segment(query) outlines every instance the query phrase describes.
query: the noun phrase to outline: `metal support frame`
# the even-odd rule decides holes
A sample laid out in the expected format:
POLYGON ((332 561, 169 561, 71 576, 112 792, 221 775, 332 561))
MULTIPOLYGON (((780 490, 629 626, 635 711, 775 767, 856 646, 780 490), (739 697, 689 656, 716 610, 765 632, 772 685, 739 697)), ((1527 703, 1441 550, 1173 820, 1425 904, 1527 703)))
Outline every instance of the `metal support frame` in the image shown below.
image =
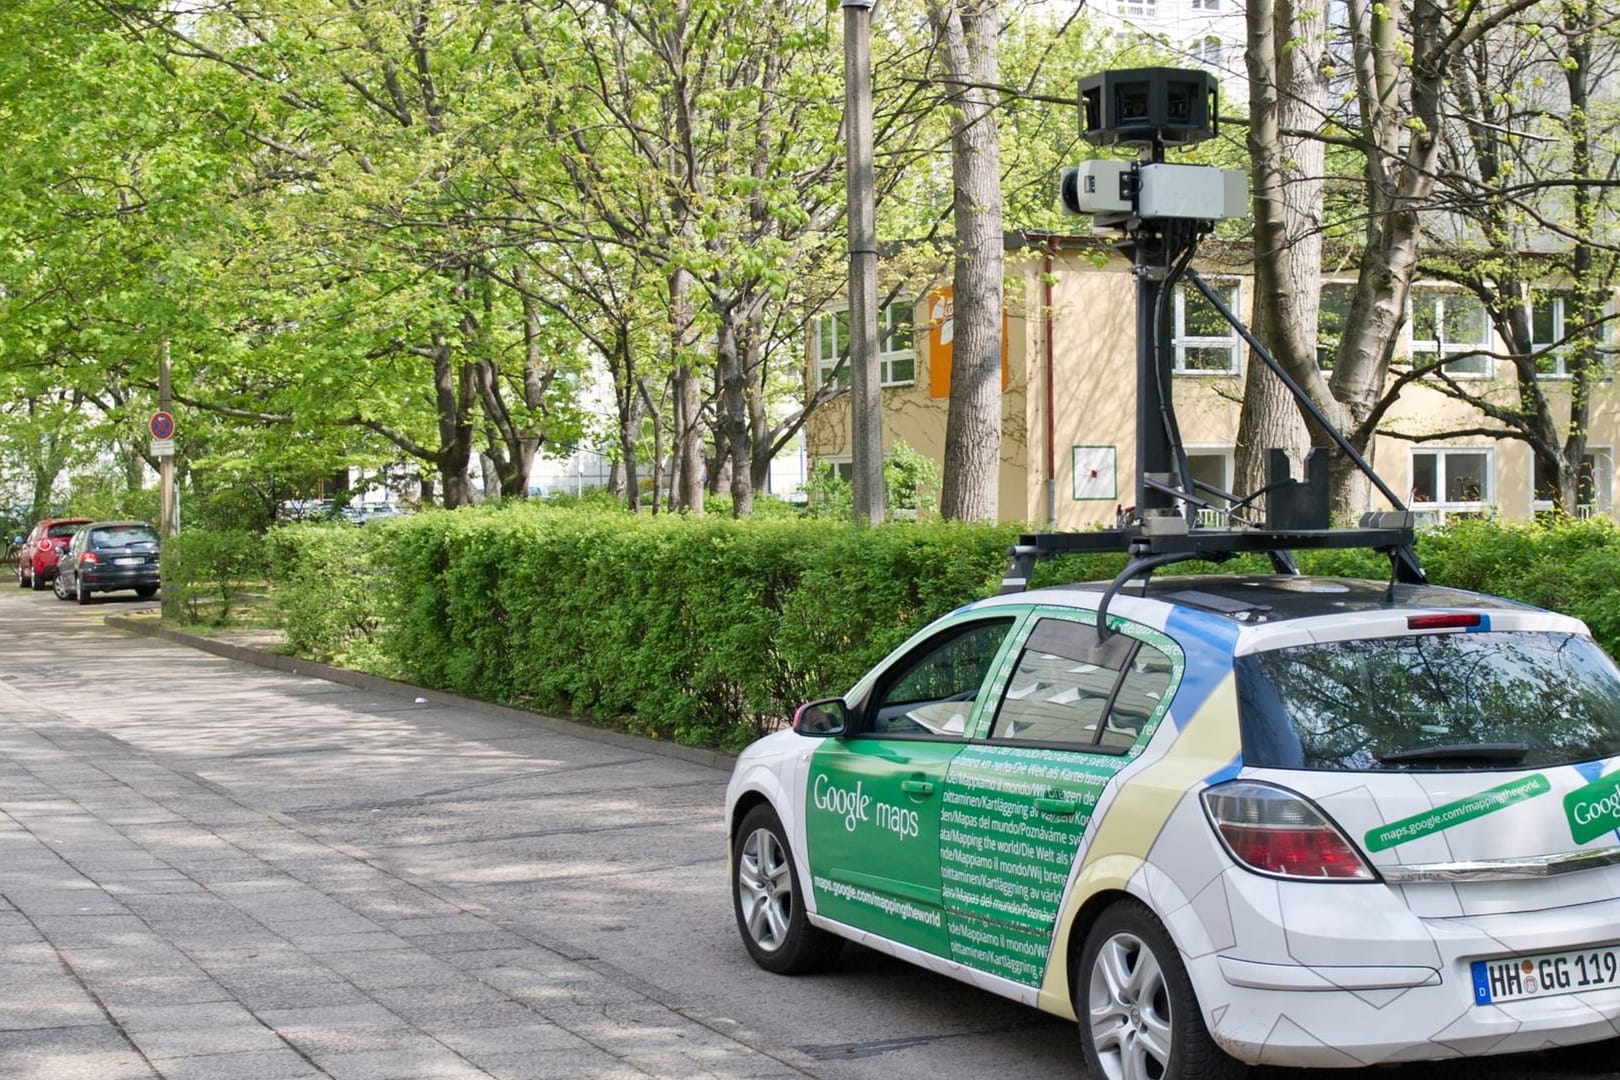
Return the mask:
POLYGON ((1011 549, 1002 593, 1027 589, 1036 561, 1062 554, 1125 552, 1131 560, 1105 593, 1099 615, 1100 635, 1108 602, 1129 580, 1146 577, 1163 565, 1196 559, 1223 561, 1236 553, 1266 553, 1278 573, 1299 573, 1291 552, 1302 549, 1370 548, 1390 557, 1392 583, 1422 584, 1428 581, 1415 551, 1414 516, 1376 472, 1190 264, 1209 222, 1131 219, 1122 249, 1131 256, 1137 281, 1137 503, 1115 528, 1088 532, 1023 534, 1011 549), (1327 528, 1327 460, 1321 448, 1311 454, 1303 483, 1290 478, 1286 456, 1274 451, 1267 485, 1232 504, 1244 508, 1263 495, 1269 496, 1265 527, 1210 528, 1197 524, 1196 511, 1211 504, 1197 490, 1228 496, 1192 479, 1175 416, 1173 397, 1173 333, 1168 311, 1176 283, 1185 275, 1288 389, 1302 409, 1396 509, 1394 513, 1366 514, 1356 528, 1327 528))

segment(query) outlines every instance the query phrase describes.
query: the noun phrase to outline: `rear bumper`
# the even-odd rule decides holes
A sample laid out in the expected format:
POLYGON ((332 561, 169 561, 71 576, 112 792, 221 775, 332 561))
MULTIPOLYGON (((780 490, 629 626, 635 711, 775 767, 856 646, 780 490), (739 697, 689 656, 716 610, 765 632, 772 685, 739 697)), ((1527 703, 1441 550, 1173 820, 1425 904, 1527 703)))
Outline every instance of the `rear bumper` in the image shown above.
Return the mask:
POLYGON ((99 566, 93 570, 81 569, 80 577, 87 591, 94 592, 122 590, 146 586, 157 587, 160 582, 160 571, 158 567, 131 567, 99 566))
POLYGON ((1496 915, 1431 918, 1415 916, 1393 889, 1383 886, 1277 882, 1233 869, 1223 884, 1232 909, 1235 943, 1217 953, 1187 960, 1212 1036, 1231 1055, 1251 1064, 1312 1067, 1342 1067, 1508 1053, 1592 1042, 1620 1035, 1620 986, 1498 1004, 1475 1004, 1472 961, 1606 944, 1620 940, 1620 899, 1496 915))

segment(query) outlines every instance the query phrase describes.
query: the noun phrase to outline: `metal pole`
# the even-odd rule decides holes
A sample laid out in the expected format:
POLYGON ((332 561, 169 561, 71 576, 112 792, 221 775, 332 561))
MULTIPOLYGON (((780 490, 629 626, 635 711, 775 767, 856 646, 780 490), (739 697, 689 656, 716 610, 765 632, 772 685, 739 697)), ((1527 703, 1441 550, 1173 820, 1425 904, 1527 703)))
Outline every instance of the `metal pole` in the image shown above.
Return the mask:
MULTIPOLYGON (((159 456, 160 486, 160 536, 164 541, 178 533, 178 518, 176 500, 175 466, 173 454, 159 456)), ((172 412, 170 340, 165 338, 161 341, 158 359, 158 407, 161 412, 172 412)), ((162 560, 160 564, 162 608, 165 619, 179 617, 179 594, 168 582, 168 560, 162 560)))
POLYGON ((882 453, 881 381, 877 345, 877 269, 870 36, 873 0, 843 0, 845 43, 849 283, 852 459, 855 523, 882 523, 885 510, 882 453))

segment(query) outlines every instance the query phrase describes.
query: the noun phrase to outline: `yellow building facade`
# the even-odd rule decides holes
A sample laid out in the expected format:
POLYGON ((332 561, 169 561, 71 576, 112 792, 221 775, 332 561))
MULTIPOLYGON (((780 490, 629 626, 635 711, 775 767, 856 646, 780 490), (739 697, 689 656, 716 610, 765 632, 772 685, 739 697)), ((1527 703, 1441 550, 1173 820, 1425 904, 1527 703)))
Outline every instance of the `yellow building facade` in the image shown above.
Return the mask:
MULTIPOLYGON (((1064 237, 1050 252, 1027 247, 1008 251, 999 508, 1001 519, 1064 530, 1114 524, 1117 510, 1135 502, 1136 286, 1129 263, 1103 240, 1064 237)), ((1370 455, 1380 476, 1428 522, 1459 514, 1490 514, 1521 521, 1547 506, 1528 445, 1519 440, 1466 436, 1420 442, 1380 435, 1370 455)), ((1233 457, 1249 350, 1204 299, 1189 287, 1174 295, 1175 355, 1172 393, 1184 444, 1196 478, 1229 491, 1233 485, 1233 457)), ((884 309, 881 331, 884 449, 901 442, 942 463, 949 395, 950 295, 947 285, 884 309)), ((1415 284, 1402 350, 1409 356, 1457 355, 1446 369, 1461 382, 1505 404, 1517 400, 1507 363, 1484 354, 1505 352, 1477 300, 1453 288, 1415 284)), ((1612 516, 1613 455, 1620 432, 1620 393, 1610 380, 1594 387, 1589 442, 1579 513, 1612 516)), ((1405 388, 1380 428, 1411 436, 1501 426, 1419 379, 1405 388)), ((806 427, 809 457, 839 464, 851 460, 848 395, 816 411, 806 427)), ((812 326, 807 377, 816 385, 834 370, 848 325, 843 312, 827 312, 812 326)), ((1253 280, 1247 268, 1201 259, 1194 265, 1246 322, 1252 322, 1253 280)), ((1561 301, 1553 297, 1534 312, 1538 343, 1562 338, 1561 301)), ((1560 420, 1567 418, 1570 381, 1561 376, 1555 359, 1541 385, 1560 420)), ((1323 282, 1324 333, 1348 306, 1349 282, 1323 282)), ((1375 492, 1367 509, 1389 509, 1375 492)))

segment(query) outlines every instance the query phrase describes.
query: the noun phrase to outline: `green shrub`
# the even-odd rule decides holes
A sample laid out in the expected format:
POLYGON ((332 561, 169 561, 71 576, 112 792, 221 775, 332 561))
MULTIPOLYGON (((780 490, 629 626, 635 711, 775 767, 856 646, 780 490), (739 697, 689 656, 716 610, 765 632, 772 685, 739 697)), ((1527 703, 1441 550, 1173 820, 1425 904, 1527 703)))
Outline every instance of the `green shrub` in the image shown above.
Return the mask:
POLYGON ((164 542, 162 553, 163 585, 187 622, 209 621, 221 626, 228 620, 239 593, 246 585, 263 583, 267 571, 264 546, 260 537, 246 530, 186 530, 164 542))
MULTIPOLYGON (((475 509, 430 512, 365 527, 301 524, 273 529, 263 540, 276 610, 298 652, 480 697, 558 712, 692 744, 735 748, 782 720, 799 701, 844 692, 870 666, 933 618, 996 591, 1020 527, 923 522, 864 529, 829 519, 628 514, 618 507, 517 501, 475 509)), ((1611 654, 1620 646, 1620 530, 1607 522, 1555 520, 1529 525, 1468 521, 1419 535, 1419 550, 1432 580, 1538 604, 1583 618, 1611 654)), ((1037 564, 1031 586, 1112 579, 1124 565, 1123 553, 1068 556, 1037 564)), ((1371 550, 1299 552, 1304 572, 1386 580, 1389 558, 1371 550)), ((185 539, 176 552, 184 568, 223 564, 238 539, 185 539)), ((1221 564, 1185 563, 1164 572, 1265 573, 1267 557, 1247 554, 1221 564)), ((207 570, 191 569, 191 580, 211 581, 207 570)))
POLYGON ((384 585, 371 553, 375 538, 388 529, 387 523, 360 529, 345 525, 325 523, 296 523, 271 529, 264 537, 272 579, 271 602, 293 650, 316 659, 375 663, 378 658, 375 647, 380 626, 379 591, 384 585))

